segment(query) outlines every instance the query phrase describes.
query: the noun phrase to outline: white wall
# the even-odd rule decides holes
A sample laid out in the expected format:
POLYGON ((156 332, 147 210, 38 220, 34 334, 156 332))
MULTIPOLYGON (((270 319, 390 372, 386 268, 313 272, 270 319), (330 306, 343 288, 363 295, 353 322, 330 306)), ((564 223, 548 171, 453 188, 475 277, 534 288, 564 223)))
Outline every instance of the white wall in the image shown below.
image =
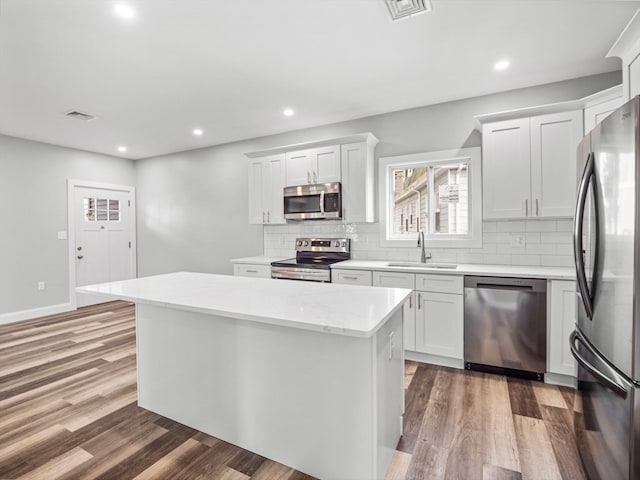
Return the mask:
POLYGON ((67 230, 67 182, 69 178, 124 185, 133 185, 136 178, 132 161, 0 135, 0 216, 2 220, 0 238, 0 321, 8 318, 7 314, 43 308, 31 316, 47 313, 46 307, 67 304, 69 300, 68 240, 58 240, 57 232, 67 230), (45 281, 45 291, 37 291, 38 281, 45 281))
MULTIPOLYGON (((376 158, 380 157, 481 145, 481 134, 474 130, 474 115, 581 98, 620 83, 620 72, 601 75, 381 115, 172 155, 137 162, 139 276, 178 270, 187 270, 232 273, 231 258, 264 254, 287 257, 294 255, 294 238, 311 234, 335 236, 346 235, 353 239, 353 254, 355 258, 414 260, 418 249, 391 249, 379 247, 378 225, 311 222, 264 227, 248 225, 248 161, 244 153, 274 147, 371 131, 381 140, 376 149, 376 158)), ((542 265, 570 265, 570 221, 551 222, 485 222, 482 250, 431 250, 437 260, 471 263, 508 263, 542 265), (511 234, 526 232, 526 247, 511 247, 511 234)))

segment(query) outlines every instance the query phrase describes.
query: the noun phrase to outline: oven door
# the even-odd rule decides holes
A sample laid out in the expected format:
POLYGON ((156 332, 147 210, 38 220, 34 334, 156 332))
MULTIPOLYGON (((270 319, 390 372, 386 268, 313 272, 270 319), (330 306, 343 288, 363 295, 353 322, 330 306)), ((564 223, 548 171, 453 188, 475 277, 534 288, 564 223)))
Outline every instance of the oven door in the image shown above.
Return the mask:
POLYGON ((271 277, 275 279, 281 279, 298 280, 322 282, 330 282, 331 278, 330 269, 307 268, 288 266, 271 266, 271 277))

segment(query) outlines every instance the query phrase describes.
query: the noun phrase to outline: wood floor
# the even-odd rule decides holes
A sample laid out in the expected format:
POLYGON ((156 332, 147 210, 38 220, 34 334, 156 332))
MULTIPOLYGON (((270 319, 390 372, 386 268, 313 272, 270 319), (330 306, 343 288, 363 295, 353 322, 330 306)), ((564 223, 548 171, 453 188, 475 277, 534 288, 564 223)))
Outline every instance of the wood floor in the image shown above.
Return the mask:
MULTIPOLYGON (((310 480, 309 476, 145 410, 136 406, 136 373, 134 308, 128 303, 114 302, 67 313, 0 327, 0 479, 95 479, 116 480, 137 479, 310 480)), ((537 383, 407 362, 405 429, 386 479, 583 479, 572 433, 572 390, 537 383)))

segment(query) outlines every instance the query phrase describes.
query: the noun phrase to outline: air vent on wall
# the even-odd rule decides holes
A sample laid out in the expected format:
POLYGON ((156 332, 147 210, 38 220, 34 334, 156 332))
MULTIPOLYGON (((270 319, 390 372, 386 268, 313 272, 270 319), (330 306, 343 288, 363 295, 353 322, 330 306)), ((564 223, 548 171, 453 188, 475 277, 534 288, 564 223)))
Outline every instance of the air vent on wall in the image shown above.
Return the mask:
POLYGON ((430 0, 385 0, 391 16, 392 20, 396 20, 408 17, 419 13, 431 11, 431 7, 430 0))
POLYGON ((96 118, 95 116, 77 111, 70 111, 65 114, 65 115, 69 117, 81 120, 87 121, 92 120, 96 118))

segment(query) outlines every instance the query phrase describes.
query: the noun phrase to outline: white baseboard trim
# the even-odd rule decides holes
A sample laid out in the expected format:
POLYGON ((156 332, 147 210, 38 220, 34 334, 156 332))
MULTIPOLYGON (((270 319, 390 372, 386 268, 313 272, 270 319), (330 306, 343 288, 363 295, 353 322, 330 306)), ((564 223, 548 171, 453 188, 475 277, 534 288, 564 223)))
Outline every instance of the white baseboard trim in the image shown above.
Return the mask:
POLYGON ((547 372, 544 378, 545 383, 562 386, 574 388, 574 390, 577 386, 577 381, 576 377, 560 374, 551 373, 547 372))
POLYGON ((423 363, 427 363, 459 369, 464 369, 464 361, 461 359, 446 357, 437 355, 427 354, 419 352, 405 350, 405 359, 419 362, 423 363))
POLYGON ((3 314, 0 315, 0 325, 12 323, 36 318, 44 316, 57 314, 75 310, 75 306, 71 302, 67 303, 42 307, 3 314))

